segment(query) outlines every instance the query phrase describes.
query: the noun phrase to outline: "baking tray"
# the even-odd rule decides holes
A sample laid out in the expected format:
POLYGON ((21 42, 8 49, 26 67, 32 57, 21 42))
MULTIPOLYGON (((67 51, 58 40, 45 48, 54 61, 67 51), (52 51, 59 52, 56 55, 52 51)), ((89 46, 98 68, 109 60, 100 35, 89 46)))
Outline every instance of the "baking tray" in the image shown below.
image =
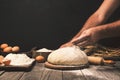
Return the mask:
POLYGON ((33 67, 35 65, 35 61, 33 62, 32 63, 32 64, 25 66, 11 66, 13 65, 5 66, 0 66, 0 70, 13 71, 30 71, 33 67))
MULTIPOLYGON (((8 66, 0 66, 0 70, 13 71, 30 71, 33 67, 35 65, 35 61, 33 61, 30 65, 24 66, 10 66, 12 65, 8 66)), ((32 58, 32 54, 34 50, 32 48, 32 50, 27 52, 23 52, 13 53, 14 54, 25 54, 29 57, 32 58)), ((4 57, 10 53, 8 53, 2 52, 0 49, 0 55, 4 56, 4 57)))

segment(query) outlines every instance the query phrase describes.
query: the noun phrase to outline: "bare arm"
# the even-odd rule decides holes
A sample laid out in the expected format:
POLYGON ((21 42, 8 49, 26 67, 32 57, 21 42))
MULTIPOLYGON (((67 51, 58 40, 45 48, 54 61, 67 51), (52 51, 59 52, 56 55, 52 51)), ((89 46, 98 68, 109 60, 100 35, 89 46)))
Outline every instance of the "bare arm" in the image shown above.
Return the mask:
POLYGON ((107 24, 98 26, 97 28, 96 26, 96 30, 98 30, 98 31, 100 35, 100 37, 99 35, 100 39, 112 37, 116 37, 120 36, 120 20, 107 24))
POLYGON ((119 33, 120 35, 120 20, 116 21, 112 23, 106 24, 105 23, 107 20, 111 15, 117 8, 117 6, 118 8, 120 4, 120 0, 104 0, 100 7, 99 6, 98 10, 93 13, 88 19, 81 30, 72 38, 72 40, 66 43, 61 46, 62 47, 72 46, 74 44, 81 46, 83 46, 95 43, 96 42, 101 39, 109 37, 120 36, 119 33), (115 32, 113 35, 114 30, 115 32))
POLYGON ((82 32, 80 36, 72 40, 71 43, 72 43, 79 46, 85 46, 90 45, 95 43, 101 39, 112 37, 116 37, 120 36, 120 20, 107 24, 102 25, 95 27, 90 28, 82 32))
POLYGON ((104 24, 109 17, 110 15, 111 17, 111 15, 119 5, 120 4, 120 0, 104 0, 104 1, 95 13, 88 18, 88 19, 81 30, 79 31, 75 37, 73 37, 73 39, 79 37, 80 35, 83 31, 88 29, 92 27, 96 27, 96 26, 104 24))

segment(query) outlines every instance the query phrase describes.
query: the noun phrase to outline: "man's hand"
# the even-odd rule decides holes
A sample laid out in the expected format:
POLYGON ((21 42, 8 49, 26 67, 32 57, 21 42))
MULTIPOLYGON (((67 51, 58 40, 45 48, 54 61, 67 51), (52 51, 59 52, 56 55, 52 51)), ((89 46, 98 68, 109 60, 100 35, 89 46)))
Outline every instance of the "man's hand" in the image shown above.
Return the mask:
POLYGON ((101 31, 101 29, 97 27, 93 27, 93 28, 88 29, 82 32, 80 36, 76 38, 73 38, 71 41, 64 44, 59 48, 66 47, 67 47, 75 45, 82 47, 96 43, 97 41, 101 39, 101 37, 102 37, 100 33, 101 31))
POLYGON ((95 29, 98 27, 95 27, 88 29, 82 32, 82 34, 78 37, 76 38, 71 41, 74 45, 81 46, 83 47, 89 45, 96 43, 100 38, 99 30, 95 29))

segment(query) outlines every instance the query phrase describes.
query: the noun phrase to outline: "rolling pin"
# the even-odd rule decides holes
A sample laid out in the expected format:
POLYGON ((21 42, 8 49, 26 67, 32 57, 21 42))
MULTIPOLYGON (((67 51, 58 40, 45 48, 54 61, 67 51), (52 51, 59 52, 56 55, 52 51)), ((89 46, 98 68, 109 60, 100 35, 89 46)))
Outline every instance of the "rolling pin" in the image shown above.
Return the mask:
POLYGON ((114 64, 116 63, 112 60, 104 60, 103 57, 98 57, 92 56, 88 56, 88 62, 91 64, 101 65, 108 64, 114 64))

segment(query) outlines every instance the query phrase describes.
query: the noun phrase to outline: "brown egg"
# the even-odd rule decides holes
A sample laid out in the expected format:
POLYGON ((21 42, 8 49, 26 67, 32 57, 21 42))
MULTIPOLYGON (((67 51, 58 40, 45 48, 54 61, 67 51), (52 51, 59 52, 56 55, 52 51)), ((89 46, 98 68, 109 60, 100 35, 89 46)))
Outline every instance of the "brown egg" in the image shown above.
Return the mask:
POLYGON ((39 55, 40 56, 38 56, 34 59, 38 62, 44 62, 45 58, 44 60, 44 57, 39 55))
POLYGON ((21 49, 20 48, 19 46, 15 46, 12 48, 12 52, 17 52, 21 49))
POLYGON ((9 46, 5 48, 4 47, 3 52, 9 53, 10 52, 12 52, 12 48, 13 47, 9 46))
POLYGON ((9 66, 11 61, 12 60, 6 60, 8 59, 4 60, 3 59, 3 64, 4 62, 5 66, 9 66))
POLYGON ((6 43, 2 43, 4 44, 1 44, 0 48, 4 49, 4 48, 8 47, 8 44, 6 43))
POLYGON ((2 63, 2 61, 4 58, 4 56, 0 55, 0 63, 2 63))

